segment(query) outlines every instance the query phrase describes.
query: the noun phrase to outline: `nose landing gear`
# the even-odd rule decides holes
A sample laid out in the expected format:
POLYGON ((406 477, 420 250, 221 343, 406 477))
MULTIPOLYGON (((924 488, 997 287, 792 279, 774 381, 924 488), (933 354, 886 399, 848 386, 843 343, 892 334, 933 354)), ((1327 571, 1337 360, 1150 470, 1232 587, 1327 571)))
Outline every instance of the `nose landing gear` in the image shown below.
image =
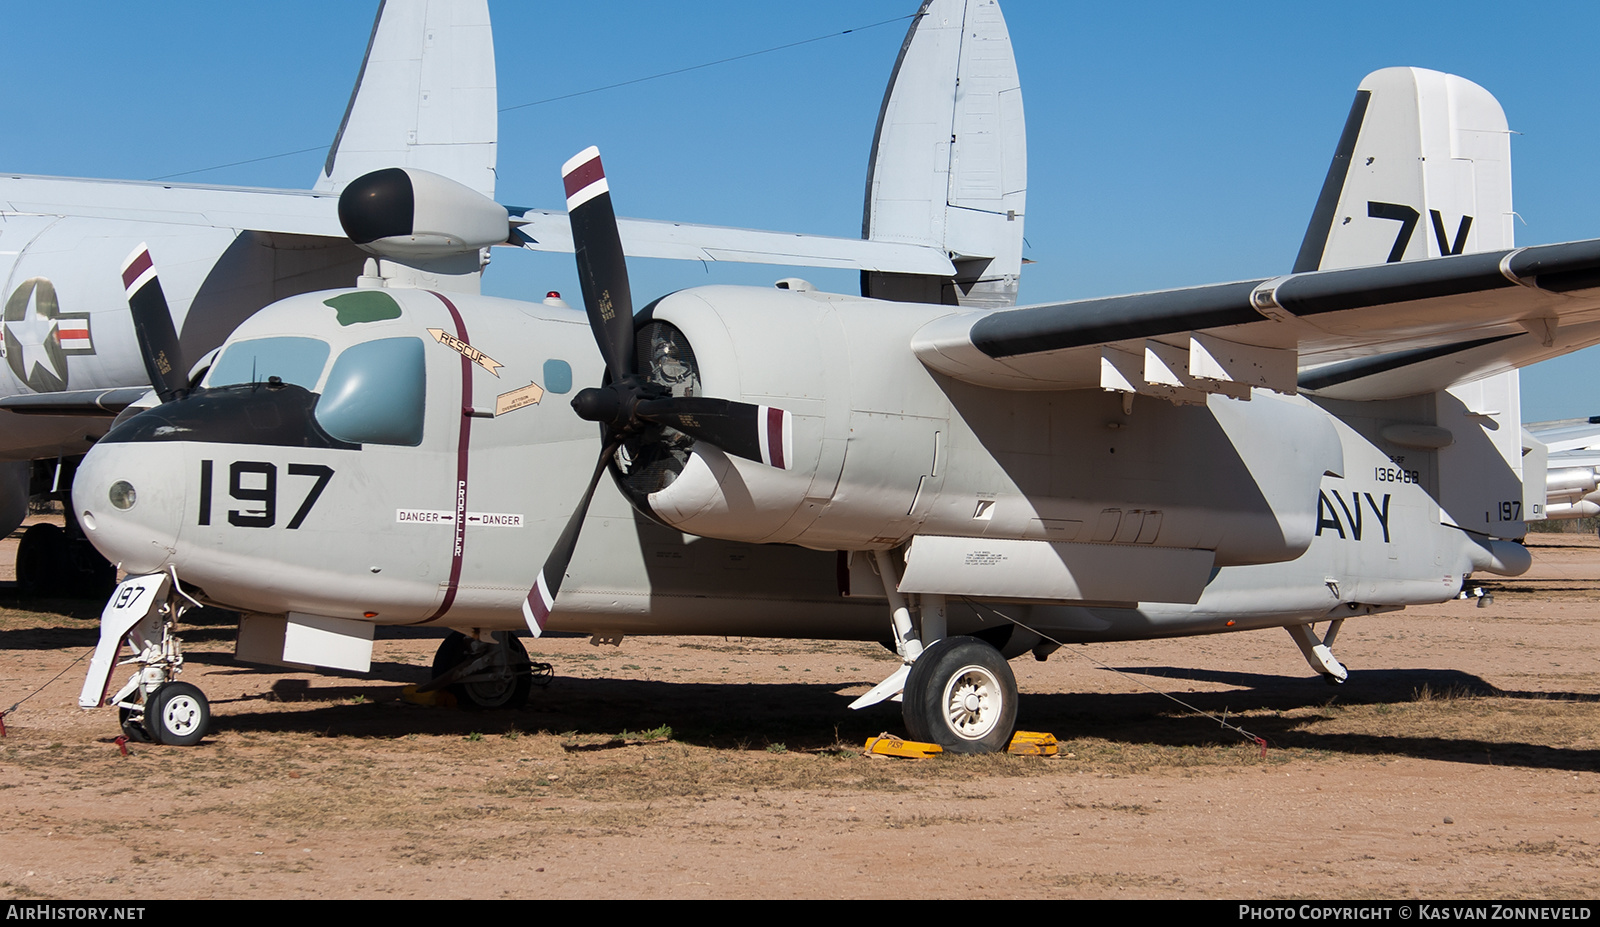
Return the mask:
POLYGON ((79 698, 79 707, 92 708, 105 704, 117 706, 122 730, 130 740, 185 747, 199 743, 209 727, 209 702, 198 687, 173 680, 182 670, 183 657, 175 632, 176 622, 189 605, 185 597, 175 590, 172 577, 164 573, 131 577, 117 587, 102 614, 101 636, 79 698), (131 678, 113 697, 106 698, 112 672, 124 642, 137 654, 121 664, 137 666, 131 678))

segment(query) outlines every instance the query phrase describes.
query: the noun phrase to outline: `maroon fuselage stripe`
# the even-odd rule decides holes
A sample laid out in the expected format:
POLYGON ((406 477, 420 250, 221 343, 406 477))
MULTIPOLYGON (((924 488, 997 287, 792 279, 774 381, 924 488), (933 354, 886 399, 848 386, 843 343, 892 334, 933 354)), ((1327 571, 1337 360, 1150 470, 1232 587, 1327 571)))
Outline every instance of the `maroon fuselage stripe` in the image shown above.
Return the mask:
POLYGON ((599 156, 597 156, 589 161, 576 167, 569 173, 563 176, 564 186, 566 195, 570 197, 596 181, 604 177, 603 169, 599 156))
MULTIPOLYGON (((472 362, 463 354, 461 360, 462 379, 455 502, 454 536, 450 574, 444 598, 436 612, 420 623, 432 622, 444 616, 451 608, 456 595, 462 569, 466 520, 466 505, 472 399, 472 362)), ((463 344, 470 344, 464 322, 457 308, 440 293, 428 291, 440 300, 448 310, 454 322, 457 336, 463 344)))

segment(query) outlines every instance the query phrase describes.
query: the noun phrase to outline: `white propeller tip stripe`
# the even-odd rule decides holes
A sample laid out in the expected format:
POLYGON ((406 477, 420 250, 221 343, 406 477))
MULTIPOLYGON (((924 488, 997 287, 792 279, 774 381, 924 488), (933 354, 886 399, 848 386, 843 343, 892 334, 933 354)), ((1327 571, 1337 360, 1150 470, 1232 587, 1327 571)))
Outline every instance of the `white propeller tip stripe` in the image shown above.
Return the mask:
POLYGON ((522 612, 527 626, 534 637, 541 637, 547 620, 553 608, 553 600, 547 590, 542 570, 522 606, 522 612))
POLYGON ((576 168, 599 156, 598 146, 590 146, 572 157, 563 164, 561 171, 562 176, 569 174, 576 168))
POLYGON ((591 183, 567 198, 567 209, 569 213, 603 193, 609 192, 609 187, 606 178, 602 177, 591 183))
POLYGON ((591 146, 566 162, 561 171, 567 196, 567 208, 569 213, 598 196, 610 192, 597 146, 591 146))
POLYGON ((760 405, 757 416, 758 439, 764 464, 780 469, 787 470, 793 468, 792 429, 792 416, 788 411, 760 405), (775 419, 777 433, 773 435, 771 425, 775 419))
POLYGON ((133 250, 123 262, 120 270, 125 286, 125 292, 130 296, 138 291, 157 275, 152 259, 149 255, 148 243, 142 243, 133 250), (129 270, 141 262, 146 265, 131 281, 128 277, 129 270))

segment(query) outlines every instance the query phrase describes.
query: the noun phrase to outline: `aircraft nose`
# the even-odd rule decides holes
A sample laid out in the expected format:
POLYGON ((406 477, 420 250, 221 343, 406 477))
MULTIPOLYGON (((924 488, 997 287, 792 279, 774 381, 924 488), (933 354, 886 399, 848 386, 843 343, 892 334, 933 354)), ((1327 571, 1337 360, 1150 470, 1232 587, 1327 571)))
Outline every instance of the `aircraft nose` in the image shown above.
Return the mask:
POLYGON ((176 555, 178 536, 186 508, 184 476, 189 470, 182 457, 182 445, 102 443, 92 448, 77 470, 72 489, 73 507, 88 540, 108 559, 134 574, 164 570, 176 555))

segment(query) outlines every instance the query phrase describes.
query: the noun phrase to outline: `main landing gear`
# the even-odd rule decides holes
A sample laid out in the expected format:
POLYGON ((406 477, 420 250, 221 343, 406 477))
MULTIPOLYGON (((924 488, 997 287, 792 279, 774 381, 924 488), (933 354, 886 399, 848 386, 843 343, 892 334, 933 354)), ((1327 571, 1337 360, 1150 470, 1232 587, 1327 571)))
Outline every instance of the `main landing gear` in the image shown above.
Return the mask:
POLYGON ((991 753, 1006 750, 1015 731, 1018 695, 1016 680, 1009 664, 996 648, 977 638, 961 635, 940 639, 923 651, 912 665, 902 695, 902 715, 911 740, 940 744, 948 751, 962 753, 991 753))
POLYGON ((433 662, 434 678, 422 690, 447 689, 466 707, 485 710, 521 707, 526 701, 533 684, 547 685, 554 674, 551 664, 532 662, 520 640, 511 631, 496 631, 485 640, 452 631, 440 645, 433 662))
POLYGON ((53 464, 56 468, 49 483, 41 473, 34 480, 46 486, 39 493, 47 498, 64 500, 65 527, 47 523, 36 523, 25 530, 19 544, 15 561, 18 591, 28 598, 64 597, 100 599, 106 597, 116 585, 116 569, 88 541, 75 516, 68 491, 56 487, 70 487, 79 458, 70 458, 53 464))
POLYGON ((19 593, 28 598, 102 598, 115 586, 116 569, 84 537, 69 507, 65 528, 49 523, 36 523, 24 530, 16 555, 16 571, 19 593))
POLYGON ((199 743, 208 730, 210 718, 209 702, 198 687, 174 679, 182 671, 183 657, 175 632, 178 619, 192 603, 175 589, 172 577, 163 574, 130 577, 116 588, 102 615, 101 639, 94 654, 79 701, 80 707, 91 708, 104 704, 118 707, 122 732, 132 741, 185 747, 199 743), (137 667, 130 680, 114 695, 105 699, 116 660, 125 641, 136 655, 120 664, 137 667))
POLYGON ((851 704, 850 708, 859 708, 893 698, 901 700, 905 729, 912 740, 938 744, 947 751, 959 753, 991 753, 1006 750, 1015 732, 1019 696, 1014 673, 998 649, 983 640, 966 635, 947 636, 943 596, 921 595, 918 602, 918 627, 913 627, 908 603, 899 592, 896 565, 886 552, 873 553, 890 604, 896 651, 904 663, 894 674, 851 704))

